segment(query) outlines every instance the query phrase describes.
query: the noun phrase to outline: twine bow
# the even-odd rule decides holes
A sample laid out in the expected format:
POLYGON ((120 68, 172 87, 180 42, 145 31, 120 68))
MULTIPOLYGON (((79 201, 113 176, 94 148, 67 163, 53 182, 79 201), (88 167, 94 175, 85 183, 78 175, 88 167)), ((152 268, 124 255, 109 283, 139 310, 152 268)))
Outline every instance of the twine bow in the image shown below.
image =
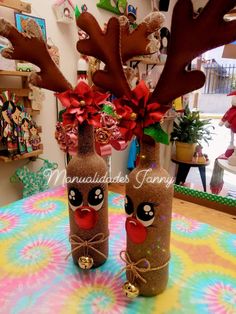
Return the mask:
POLYGON ((132 261, 127 251, 121 251, 120 253, 120 257, 123 262, 126 263, 126 266, 122 268, 122 270, 118 273, 116 277, 118 277, 125 271, 130 271, 135 279, 136 278, 140 279, 142 282, 146 284, 148 282, 141 276, 143 275, 140 274, 145 273, 152 271, 159 270, 165 267, 169 264, 170 258, 168 260, 165 264, 159 266, 154 268, 152 268, 150 262, 145 258, 143 258, 136 262, 132 262, 132 261))
POLYGON ((88 254, 89 249, 92 250, 100 255, 105 258, 107 258, 107 256, 97 249, 94 246, 98 244, 102 244, 104 242, 108 240, 109 234, 107 236, 103 233, 98 233, 90 239, 89 240, 85 240, 80 237, 77 235, 70 235, 69 238, 71 245, 76 245, 66 257, 66 260, 76 251, 80 249, 80 248, 84 248, 85 250, 85 255, 89 255, 88 254))

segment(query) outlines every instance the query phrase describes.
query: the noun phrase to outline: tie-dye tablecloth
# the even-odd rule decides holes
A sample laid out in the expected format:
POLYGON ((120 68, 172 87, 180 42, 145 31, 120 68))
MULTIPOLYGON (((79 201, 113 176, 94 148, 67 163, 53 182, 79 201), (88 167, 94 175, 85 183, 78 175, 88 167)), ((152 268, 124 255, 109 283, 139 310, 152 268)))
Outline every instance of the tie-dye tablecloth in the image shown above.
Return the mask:
POLYGON ((71 314, 111 314, 120 313, 147 314, 151 313, 196 314, 212 313, 219 314, 236 314, 236 235, 220 231, 208 225, 173 214, 172 233, 172 256, 170 266, 170 278, 167 290, 161 296, 150 298, 140 297, 134 300, 127 299, 120 290, 125 278, 124 274, 119 280, 115 276, 123 266, 118 256, 120 251, 125 248, 124 218, 122 207, 123 199, 121 195, 110 193, 109 200, 110 222, 110 251, 109 260, 100 268, 85 274, 74 265, 71 258, 66 262, 65 257, 70 249, 68 242, 68 222, 66 193, 64 187, 56 189, 22 200, 0 209, 0 314, 36 314, 40 313, 58 314, 62 313, 71 314))

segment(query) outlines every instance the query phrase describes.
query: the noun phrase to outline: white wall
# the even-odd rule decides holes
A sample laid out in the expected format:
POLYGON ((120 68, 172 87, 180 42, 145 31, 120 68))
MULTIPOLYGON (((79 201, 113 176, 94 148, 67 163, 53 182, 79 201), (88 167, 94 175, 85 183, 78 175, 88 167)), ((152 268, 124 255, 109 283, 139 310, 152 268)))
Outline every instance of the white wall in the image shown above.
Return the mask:
POLYGON ((195 11, 196 10, 201 7, 204 7, 208 1, 209 0, 192 0, 195 11))
MULTIPOLYGON (((47 34, 60 49, 61 59, 61 69, 65 76, 72 84, 76 84, 76 70, 78 55, 76 50, 77 34, 77 29, 75 25, 64 25, 57 24, 51 7, 54 1, 42 0, 32 0, 32 15, 46 19, 47 34)), ((46 91, 46 98, 41 112, 37 120, 38 124, 42 125, 43 131, 42 136, 42 140, 44 147, 44 153, 42 157, 58 163, 60 169, 65 169, 64 154, 59 149, 54 137, 56 118, 56 108, 54 96, 52 92, 46 91)), ((22 188, 20 184, 11 184, 9 180, 10 176, 15 172, 16 168, 26 165, 27 160, 23 161, 15 161, 8 164, 0 163, 0 206, 11 202, 21 198, 21 194, 22 188)), ((80 9, 82 4, 86 3, 89 12, 95 15, 101 26, 113 15, 106 11, 96 7, 97 0, 74 0, 73 3, 78 5, 80 9)), ((113 152, 112 161, 112 174, 115 175, 120 172, 126 173, 128 150, 124 152, 113 152)), ((139 21, 151 11, 151 1, 145 0, 129 0, 129 3, 138 7, 138 19, 139 21)), ((0 16, 4 17, 13 22, 14 21, 13 10, 0 7, 0 16)), ((171 14, 173 6, 176 0, 171 0, 169 12, 164 14, 167 16, 166 26, 170 27, 171 14)), ((38 160, 28 165, 29 168, 36 170, 42 165, 42 161, 38 160)), ((0 85, 3 86, 5 80, 1 78, 0 85)))

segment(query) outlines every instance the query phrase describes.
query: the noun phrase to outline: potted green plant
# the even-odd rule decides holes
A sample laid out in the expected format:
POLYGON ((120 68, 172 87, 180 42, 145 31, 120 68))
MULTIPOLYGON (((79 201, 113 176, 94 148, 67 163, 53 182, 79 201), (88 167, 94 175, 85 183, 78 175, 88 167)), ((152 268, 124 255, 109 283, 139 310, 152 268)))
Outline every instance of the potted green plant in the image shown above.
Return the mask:
POLYGON ((177 118, 177 120, 174 124, 173 132, 171 134, 171 141, 175 141, 176 147, 176 159, 187 162, 193 161, 192 160, 197 144, 200 144, 201 141, 205 141, 208 145, 208 141, 212 139, 212 129, 214 128, 211 124, 209 119, 204 120, 200 118, 200 111, 190 111, 189 107, 186 107, 184 112, 181 116, 177 118))

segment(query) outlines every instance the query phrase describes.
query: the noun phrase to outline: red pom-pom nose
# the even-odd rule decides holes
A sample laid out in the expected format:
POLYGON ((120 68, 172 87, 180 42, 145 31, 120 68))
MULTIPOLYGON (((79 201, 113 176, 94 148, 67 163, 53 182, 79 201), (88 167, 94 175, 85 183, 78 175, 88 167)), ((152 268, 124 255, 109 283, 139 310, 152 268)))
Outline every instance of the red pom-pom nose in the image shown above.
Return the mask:
POLYGON ((85 207, 78 208, 75 212, 74 216, 76 224, 81 228, 87 230, 94 228, 98 218, 98 214, 97 213, 93 208, 87 206, 83 206, 85 207))
POLYGON ((137 219, 129 217, 126 221, 126 229, 128 236, 132 242, 136 243, 134 244, 139 244, 143 243, 146 239, 147 235, 147 231, 146 229, 137 219))

